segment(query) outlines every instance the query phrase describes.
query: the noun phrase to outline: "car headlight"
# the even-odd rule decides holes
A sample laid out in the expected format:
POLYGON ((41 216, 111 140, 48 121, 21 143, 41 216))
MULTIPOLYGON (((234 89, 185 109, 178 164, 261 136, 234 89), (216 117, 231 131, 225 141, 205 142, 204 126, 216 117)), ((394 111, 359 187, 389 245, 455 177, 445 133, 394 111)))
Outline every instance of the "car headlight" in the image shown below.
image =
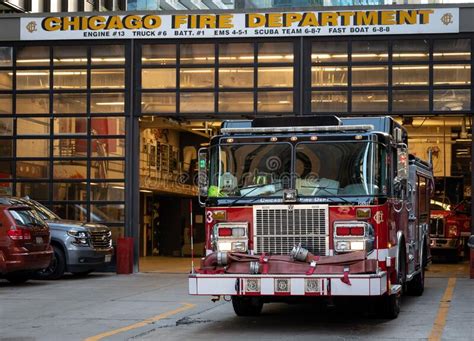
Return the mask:
POLYGON ((72 229, 72 230, 67 231, 67 234, 72 237, 74 238, 73 243, 78 245, 85 246, 89 245, 89 235, 87 231, 80 231, 72 229))
POLYGON ((214 225, 212 233, 212 242, 214 251, 229 252, 246 252, 248 249, 248 222, 239 222, 235 223, 231 222, 221 222, 214 225))

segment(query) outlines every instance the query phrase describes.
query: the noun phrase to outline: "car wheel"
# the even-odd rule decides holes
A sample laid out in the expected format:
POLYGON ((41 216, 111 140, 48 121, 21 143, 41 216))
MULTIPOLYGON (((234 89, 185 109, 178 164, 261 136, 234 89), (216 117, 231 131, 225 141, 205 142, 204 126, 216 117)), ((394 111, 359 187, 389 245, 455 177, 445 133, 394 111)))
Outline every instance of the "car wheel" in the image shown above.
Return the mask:
POLYGON ((40 270, 35 274, 38 279, 49 280, 55 280, 61 278, 64 274, 66 267, 66 263, 65 256, 62 250, 58 247, 53 245, 54 254, 52 259, 48 267, 44 269, 40 270))
POLYGON ((263 303, 261 299, 257 297, 246 297, 232 296, 232 304, 235 312, 237 316, 256 316, 260 315, 263 307, 263 303))
POLYGON ((425 272, 425 268, 423 266, 421 270, 417 275, 416 274, 413 278, 408 284, 407 292, 409 295, 416 296, 420 296, 422 295, 424 290, 425 272))
POLYGON ((389 295, 380 297, 380 302, 379 311, 382 318, 389 319, 394 319, 398 317, 400 310, 400 295, 398 294, 392 294, 394 295, 389 295))
POLYGON ((6 279, 11 283, 16 285, 25 283, 27 281, 32 278, 32 274, 28 273, 22 273, 20 274, 10 274, 5 276, 6 279))

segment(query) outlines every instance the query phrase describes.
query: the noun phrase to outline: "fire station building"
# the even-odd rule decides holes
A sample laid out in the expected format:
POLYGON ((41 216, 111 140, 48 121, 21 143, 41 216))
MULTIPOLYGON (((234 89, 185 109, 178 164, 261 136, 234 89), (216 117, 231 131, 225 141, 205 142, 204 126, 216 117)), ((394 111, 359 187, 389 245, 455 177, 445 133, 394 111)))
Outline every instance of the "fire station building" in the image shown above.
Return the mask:
POLYGON ((204 242, 204 211, 198 204, 195 184, 197 152, 218 129, 224 119, 306 115, 371 116, 390 115, 402 122, 409 134, 409 150, 425 160, 432 151, 438 194, 456 203, 471 198, 472 172, 474 161, 472 135, 473 102, 474 4, 460 7, 433 5, 428 6, 334 7, 283 10, 190 12, 125 12, 4 15, 0 20, 0 194, 31 197, 47 205, 64 218, 102 222, 112 228, 114 237, 134 237, 135 263, 145 267, 147 256, 186 256, 190 254, 190 232, 189 211, 193 209, 195 250, 199 254, 204 242))

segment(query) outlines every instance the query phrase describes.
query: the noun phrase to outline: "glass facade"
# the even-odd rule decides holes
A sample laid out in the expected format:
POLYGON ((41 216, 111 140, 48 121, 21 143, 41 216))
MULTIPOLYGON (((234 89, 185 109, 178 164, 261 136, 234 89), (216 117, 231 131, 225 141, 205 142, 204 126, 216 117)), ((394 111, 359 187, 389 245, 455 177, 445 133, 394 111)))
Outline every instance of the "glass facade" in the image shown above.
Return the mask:
POLYGON ((127 205, 135 205, 124 189, 131 185, 128 171, 134 167, 130 143, 139 139, 127 122, 138 122, 138 116, 157 116, 204 120, 281 115, 332 114, 343 115, 468 115, 472 113, 472 37, 467 35, 437 37, 329 38, 274 38, 254 40, 193 40, 173 41, 145 40, 119 43, 89 42, 87 46, 70 43, 45 42, 40 44, 3 44, 0 48, 0 193, 21 196, 27 195, 51 207, 64 218, 79 219, 105 223, 114 228, 114 236, 123 235, 125 225, 129 234, 135 227, 126 212, 127 205))
POLYGON ((111 226, 115 236, 123 234, 125 198, 124 194, 125 168, 125 47, 119 45, 69 46, 33 46, 18 45, 0 47, 0 100, 2 104, 0 127, 0 146, 3 151, 0 155, 0 192, 5 195, 28 196, 50 206, 63 218, 103 222, 111 226))

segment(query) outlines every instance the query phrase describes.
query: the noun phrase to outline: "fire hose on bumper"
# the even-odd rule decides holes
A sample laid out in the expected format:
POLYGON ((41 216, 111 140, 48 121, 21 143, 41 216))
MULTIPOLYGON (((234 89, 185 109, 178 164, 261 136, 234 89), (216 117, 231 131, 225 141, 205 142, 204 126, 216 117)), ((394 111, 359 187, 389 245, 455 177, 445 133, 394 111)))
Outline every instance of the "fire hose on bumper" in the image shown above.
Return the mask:
POLYGON ((389 284, 387 271, 381 270, 376 259, 367 259, 366 251, 359 251, 331 256, 317 256, 312 254, 299 245, 294 247, 289 255, 254 255, 232 252, 214 252, 201 260, 201 267, 189 276, 189 293, 196 295, 262 295, 269 296, 280 295, 303 296, 309 295, 332 296, 377 296, 398 293, 401 286, 389 284))

